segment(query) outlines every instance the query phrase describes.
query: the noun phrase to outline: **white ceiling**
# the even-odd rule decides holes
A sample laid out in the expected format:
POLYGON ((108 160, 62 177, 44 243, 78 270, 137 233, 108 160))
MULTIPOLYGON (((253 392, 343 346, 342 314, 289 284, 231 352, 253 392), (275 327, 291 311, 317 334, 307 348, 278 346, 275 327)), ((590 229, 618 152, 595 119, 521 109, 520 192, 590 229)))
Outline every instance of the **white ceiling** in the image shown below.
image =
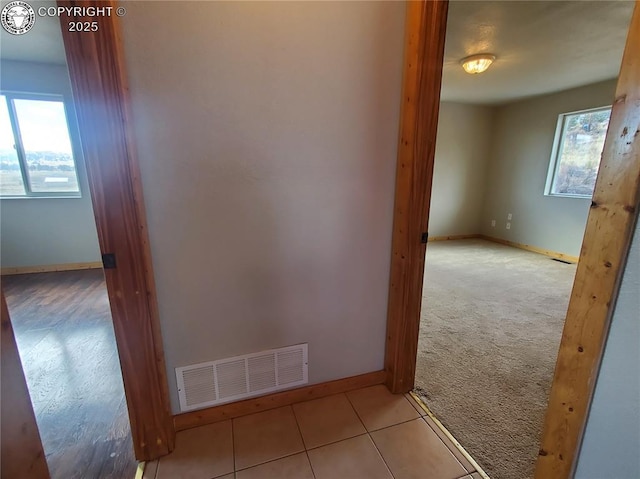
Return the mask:
MULTIPOLYGON (((451 0, 449 8, 442 90, 442 100, 484 104, 497 104, 536 95, 565 89, 617 77, 634 1, 465 1, 451 0), (469 75, 464 72, 459 63, 461 58, 476 53, 494 53, 498 58, 488 71, 480 75, 469 75)), ((1 28, 0 55, 2 59, 62 64, 66 62, 58 18, 37 17, 36 24, 30 32, 21 36, 10 35, 1 28)), ((56 5, 53 0, 30 2, 33 7, 56 5)), ((8 1, 2 0, 3 7, 8 1)))
POLYGON ((545 93, 553 92, 617 77, 619 71, 627 30, 634 4, 632 1, 460 1, 452 0, 449 8, 441 100, 485 104, 497 104, 545 93), (459 63, 462 58, 477 53, 493 53, 497 58, 495 62, 484 74, 470 75, 464 72, 459 63))

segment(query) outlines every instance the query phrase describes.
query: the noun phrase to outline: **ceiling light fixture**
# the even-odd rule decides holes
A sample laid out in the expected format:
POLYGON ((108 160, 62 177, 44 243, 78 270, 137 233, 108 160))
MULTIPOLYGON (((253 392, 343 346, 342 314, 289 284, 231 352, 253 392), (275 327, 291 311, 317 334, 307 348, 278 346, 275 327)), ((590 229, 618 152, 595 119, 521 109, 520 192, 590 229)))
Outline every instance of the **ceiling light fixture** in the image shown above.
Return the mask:
POLYGON ((489 54, 475 54, 462 59, 461 62, 462 66, 467 73, 472 74, 478 74, 486 71, 496 58, 495 55, 489 54))

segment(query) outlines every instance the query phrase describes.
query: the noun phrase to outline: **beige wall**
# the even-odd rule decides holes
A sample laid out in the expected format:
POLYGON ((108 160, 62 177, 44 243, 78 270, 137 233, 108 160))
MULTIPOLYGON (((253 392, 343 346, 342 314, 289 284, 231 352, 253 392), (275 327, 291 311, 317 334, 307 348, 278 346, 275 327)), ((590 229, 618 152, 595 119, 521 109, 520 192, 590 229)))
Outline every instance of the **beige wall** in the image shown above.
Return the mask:
POLYGON ((403 45, 404 4, 400 2, 257 2, 146 2, 128 4, 123 25, 137 145, 141 168, 158 293, 161 323, 174 411, 177 407, 174 367, 308 341, 310 383, 315 383, 383 369, 403 45))
POLYGON ((72 139, 82 198, 34 198, 6 199, 0 200, 1 255, 0 260, 2 267, 24 267, 101 261, 96 228, 86 174, 77 129, 70 83, 66 66, 25 62, 3 61, 0 65, 0 85, 2 89, 20 92, 63 95, 67 109, 70 132, 72 139))
POLYGON ((563 113, 612 104, 616 81, 611 80, 595 84, 505 105, 496 109, 486 188, 482 233, 492 236, 577 256, 581 246, 590 199, 544 196, 544 190, 558 115, 563 113), (505 229, 508 213, 513 213, 510 230, 505 229), (491 219, 497 220, 496 228, 491 227, 491 219))
POLYGON ((640 477, 640 459, 638 455, 640 447, 640 227, 640 221, 636 226, 612 320, 588 418, 575 474, 575 479, 597 479, 608 477, 619 479, 635 479, 640 477))
POLYGON ((429 222, 429 237, 440 236, 474 234, 479 233, 481 226, 482 207, 485 194, 486 172, 493 121, 493 108, 489 107, 449 102, 442 102, 440 106, 433 184, 429 222))

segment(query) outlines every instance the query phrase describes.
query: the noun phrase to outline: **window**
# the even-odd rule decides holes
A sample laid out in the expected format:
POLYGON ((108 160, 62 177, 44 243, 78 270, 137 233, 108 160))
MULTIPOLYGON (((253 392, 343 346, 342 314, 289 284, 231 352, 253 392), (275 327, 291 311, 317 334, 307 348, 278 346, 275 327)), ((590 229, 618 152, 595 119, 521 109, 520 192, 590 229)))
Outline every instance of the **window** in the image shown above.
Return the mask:
POLYGON ((545 191, 546 195, 577 197, 591 197, 593 193, 602 151, 611 113, 611 107, 606 107, 559 115, 554 144, 545 191))
POLYGON ((79 197, 80 193, 75 161, 73 155, 64 104, 61 96, 26 96, 21 94, 3 93, 0 97, 0 197, 50 197, 54 196, 79 197))

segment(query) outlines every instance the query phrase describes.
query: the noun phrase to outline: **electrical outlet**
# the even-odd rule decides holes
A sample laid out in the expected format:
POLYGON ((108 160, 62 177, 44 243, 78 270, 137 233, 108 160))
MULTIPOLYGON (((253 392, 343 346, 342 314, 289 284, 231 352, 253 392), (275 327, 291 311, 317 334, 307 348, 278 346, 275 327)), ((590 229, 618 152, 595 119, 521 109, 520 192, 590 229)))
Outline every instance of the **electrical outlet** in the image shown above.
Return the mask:
POLYGON ((496 221, 495 219, 491 221, 491 227, 495 227, 496 225, 496 221))
POLYGON ((507 221, 508 219, 509 221, 512 220, 512 213, 509 213, 507 217, 507 221))
POLYGON ((507 222, 506 225, 506 229, 509 230, 511 226, 510 222, 507 222))

